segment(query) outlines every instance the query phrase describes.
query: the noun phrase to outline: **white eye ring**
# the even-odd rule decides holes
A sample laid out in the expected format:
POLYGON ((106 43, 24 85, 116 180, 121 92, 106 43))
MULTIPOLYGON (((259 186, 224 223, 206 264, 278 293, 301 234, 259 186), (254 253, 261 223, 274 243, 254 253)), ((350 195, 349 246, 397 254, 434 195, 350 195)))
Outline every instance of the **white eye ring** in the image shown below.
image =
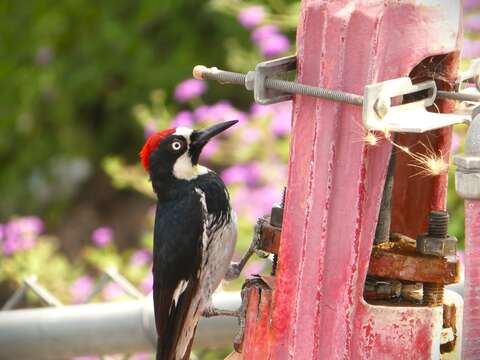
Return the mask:
POLYGON ((177 141, 174 141, 172 144, 172 146, 173 150, 177 151, 181 149, 182 145, 181 142, 177 141))

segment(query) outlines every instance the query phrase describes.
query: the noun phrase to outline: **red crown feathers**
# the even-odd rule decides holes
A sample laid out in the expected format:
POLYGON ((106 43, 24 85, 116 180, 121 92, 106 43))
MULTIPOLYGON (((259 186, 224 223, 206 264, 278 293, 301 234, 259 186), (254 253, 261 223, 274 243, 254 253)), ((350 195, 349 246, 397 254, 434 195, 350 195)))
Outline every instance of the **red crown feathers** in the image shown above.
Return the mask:
POLYGON ((140 153, 140 158, 142 162, 143 166, 148 173, 149 170, 149 159, 151 152, 155 150, 163 139, 169 135, 175 132, 175 129, 170 128, 156 133, 150 136, 146 141, 140 153))

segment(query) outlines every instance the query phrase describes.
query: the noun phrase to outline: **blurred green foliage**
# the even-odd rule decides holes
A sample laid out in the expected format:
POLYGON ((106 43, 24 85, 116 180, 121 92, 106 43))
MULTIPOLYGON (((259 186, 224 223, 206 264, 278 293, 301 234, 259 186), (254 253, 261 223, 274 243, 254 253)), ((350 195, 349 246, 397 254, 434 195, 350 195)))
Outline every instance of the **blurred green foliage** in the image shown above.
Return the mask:
MULTIPOLYGON (((132 121, 131 112, 133 106, 147 98, 153 89, 161 87, 170 94, 178 82, 191 76, 192 66, 197 63, 226 66, 230 39, 234 39, 239 46, 249 47, 249 34, 238 23, 234 17, 222 16, 204 1, 149 0, 138 2, 127 0, 108 0, 93 3, 85 0, 68 0, 59 2, 50 0, 26 1, 7 0, 0 2, 0 13, 4 14, 0 23, 1 42, 0 53, 0 87, 2 91, 0 111, 0 149, 1 169, 0 176, 1 218, 13 213, 25 213, 52 210, 51 202, 67 200, 69 194, 54 190, 59 183, 75 180, 54 171, 59 160, 68 163, 78 158, 87 160, 94 170, 105 155, 114 153, 134 162, 143 137, 141 129, 132 121)), ((248 95, 233 87, 215 87, 208 93, 211 99, 223 96, 243 104, 247 103, 248 95)))

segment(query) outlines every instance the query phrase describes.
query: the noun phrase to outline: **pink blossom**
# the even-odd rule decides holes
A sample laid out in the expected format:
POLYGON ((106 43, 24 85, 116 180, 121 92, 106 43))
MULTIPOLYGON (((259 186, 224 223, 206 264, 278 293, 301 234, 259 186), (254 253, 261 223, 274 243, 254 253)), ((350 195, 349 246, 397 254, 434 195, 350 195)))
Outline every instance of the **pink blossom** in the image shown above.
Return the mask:
POLYGON ((480 14, 476 13, 476 14, 465 17, 464 24, 465 28, 467 31, 476 32, 480 32, 480 14))
POLYGON ((266 39, 274 35, 280 34, 279 33, 279 31, 277 27, 273 25, 264 25, 254 30, 251 35, 251 39, 256 43, 259 44, 266 39))
POLYGON ((478 0, 464 0, 463 2, 463 6, 464 10, 468 11, 469 10, 473 9, 480 6, 480 1, 478 0))
POLYGON ((263 40, 259 44, 260 50, 263 56, 267 58, 272 58, 282 54, 286 52, 290 49, 290 41, 285 35, 281 34, 275 34, 263 40))
POLYGON ((258 25, 264 20, 265 16, 265 9, 261 6, 251 6, 241 10, 238 16, 238 20, 240 24, 244 27, 248 29, 252 29, 258 25))
POLYGON ((2 233, 3 241, 3 251, 5 255, 10 255, 15 252, 28 250, 34 247, 36 243, 38 235, 43 231, 43 222, 38 217, 30 216, 15 219, 4 225, 2 233))
POLYGON ((151 261, 152 257, 151 253, 148 250, 142 249, 134 252, 130 258, 130 264, 133 266, 143 266, 147 264, 151 261))
POLYGON ((104 247, 113 241, 113 230, 109 227, 98 227, 92 234, 92 242, 98 247, 104 247))
POLYGON ((192 127, 193 121, 193 114, 189 111, 179 111, 174 118, 171 123, 171 126, 175 128, 178 127, 182 126, 187 127, 192 127))
POLYGON ((220 143, 217 139, 213 138, 205 145, 201 153, 200 158, 202 160, 208 160, 217 153, 220 147, 220 143))
POLYGON ((69 290, 72 297, 73 302, 79 304, 77 303, 82 303, 86 302, 92 291, 94 287, 94 281, 89 275, 85 275, 80 277, 71 285, 69 290))
POLYGON ((224 170, 221 174, 221 176, 226 185, 230 185, 234 183, 244 183, 249 187, 255 186, 259 179, 261 170, 257 163, 249 163, 251 164, 240 165, 234 165, 224 170))
POLYGON ((474 58, 480 56, 480 41, 476 40, 472 40, 466 39, 464 41, 463 51, 462 54, 464 58, 474 58))
POLYGON ((252 127, 245 127, 241 133, 241 137, 244 144, 248 145, 256 142, 260 139, 261 135, 260 131, 256 128, 252 127))
POLYGON ((153 286, 153 275, 151 271, 150 271, 143 280, 140 285, 141 288, 143 292, 147 294, 151 292, 152 292, 153 286))
POLYGON ((182 103, 197 97, 201 96, 206 91, 207 87, 206 83, 204 81, 193 79, 188 79, 178 84, 175 90, 174 96, 177 101, 182 103))
POLYGON ((102 296, 104 300, 109 301, 117 299, 125 294, 121 287, 117 284, 112 282, 109 282, 102 291, 102 296))

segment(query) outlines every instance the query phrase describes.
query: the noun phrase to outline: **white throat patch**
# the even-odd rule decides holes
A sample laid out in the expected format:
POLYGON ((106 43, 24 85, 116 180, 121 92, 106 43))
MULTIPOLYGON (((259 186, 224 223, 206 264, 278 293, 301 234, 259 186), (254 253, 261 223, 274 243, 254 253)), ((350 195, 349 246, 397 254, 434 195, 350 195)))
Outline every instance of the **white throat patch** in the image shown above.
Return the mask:
POLYGON ((197 165, 193 166, 187 150, 181 157, 179 157, 176 161, 173 168, 173 174, 177 179, 186 180, 191 180, 201 175, 208 173, 209 169, 201 165, 197 165))

